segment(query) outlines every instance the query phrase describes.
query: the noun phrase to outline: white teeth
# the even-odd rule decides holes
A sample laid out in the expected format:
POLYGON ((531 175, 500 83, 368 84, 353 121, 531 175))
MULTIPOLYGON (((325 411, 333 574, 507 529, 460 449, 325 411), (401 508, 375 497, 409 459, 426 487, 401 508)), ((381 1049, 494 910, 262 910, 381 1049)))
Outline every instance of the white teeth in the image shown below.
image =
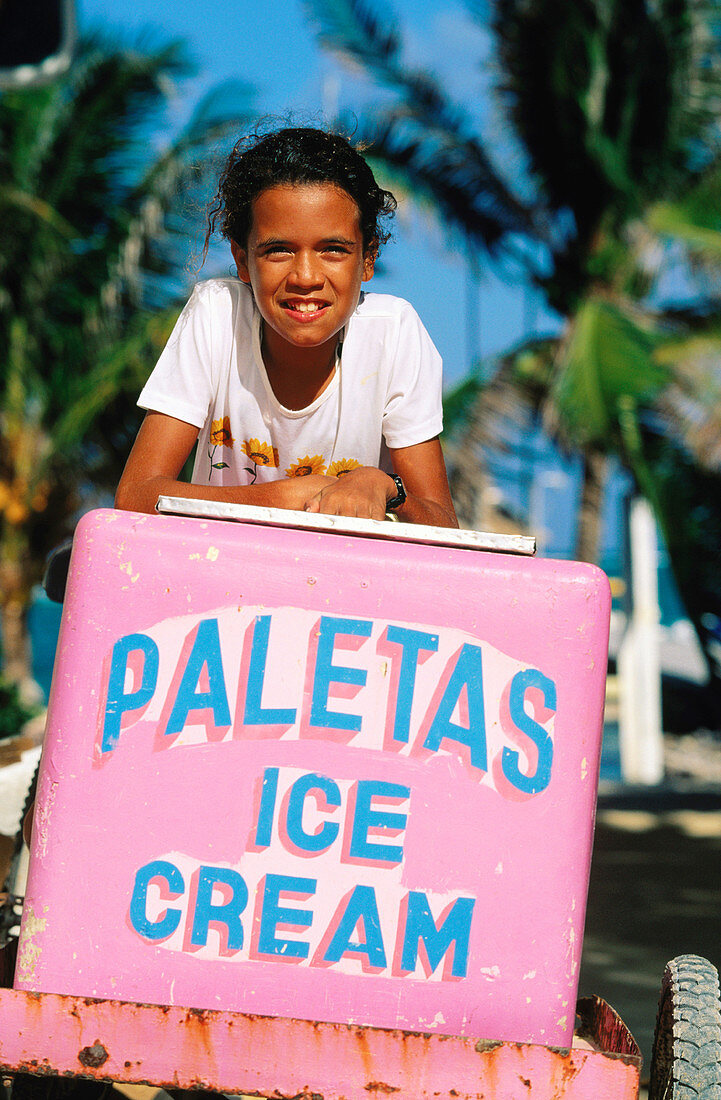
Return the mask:
POLYGON ((305 313, 318 311, 322 306, 316 302, 300 302, 291 307, 300 312, 304 312, 305 313))

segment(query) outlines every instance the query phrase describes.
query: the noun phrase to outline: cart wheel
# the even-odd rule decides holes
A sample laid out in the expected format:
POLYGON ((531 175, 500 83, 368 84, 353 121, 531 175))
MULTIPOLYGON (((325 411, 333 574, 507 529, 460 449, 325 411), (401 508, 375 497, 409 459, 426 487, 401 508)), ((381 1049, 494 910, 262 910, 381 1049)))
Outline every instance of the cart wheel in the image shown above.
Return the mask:
POLYGON ((659 1003, 650 1072, 649 1100, 694 1100, 701 1097, 705 1100, 721 1100, 721 1009, 718 974, 715 967, 705 959, 694 955, 681 955, 667 964, 663 978, 659 1003))

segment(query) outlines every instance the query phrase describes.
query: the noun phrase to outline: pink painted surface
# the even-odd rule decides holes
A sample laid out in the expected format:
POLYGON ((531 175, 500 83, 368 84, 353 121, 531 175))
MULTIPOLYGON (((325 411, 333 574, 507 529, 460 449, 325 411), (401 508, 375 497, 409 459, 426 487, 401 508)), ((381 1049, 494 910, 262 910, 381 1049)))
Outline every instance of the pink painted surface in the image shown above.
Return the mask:
POLYGON ((602 720, 610 596, 605 576, 592 566, 287 528, 99 511, 84 517, 76 536, 51 695, 16 984, 21 989, 563 1045, 570 1044, 582 941, 602 720))
POLYGON ((567 1053, 525 1044, 484 1044, 472 1039, 214 1012, 103 1001, 95 1002, 49 994, 36 996, 0 989, 0 1073, 21 1069, 32 1073, 77 1074, 109 1080, 187 1088, 200 1087, 278 1097, 323 1096, 325 1100, 364 1100, 391 1095, 397 1100, 518 1100, 519 1096, 543 1100, 637 1100, 641 1060, 634 1043, 608 1044, 599 1028, 597 1049, 573 1049, 567 1053))

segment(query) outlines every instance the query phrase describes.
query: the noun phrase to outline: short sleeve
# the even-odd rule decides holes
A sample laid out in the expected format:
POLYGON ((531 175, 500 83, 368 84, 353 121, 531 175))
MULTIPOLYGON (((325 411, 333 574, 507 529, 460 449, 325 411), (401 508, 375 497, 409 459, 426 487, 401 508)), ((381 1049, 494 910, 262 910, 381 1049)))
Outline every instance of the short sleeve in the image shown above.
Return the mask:
POLYGON ((200 284, 195 289, 177 321, 166 345, 138 400, 138 405, 146 410, 161 412, 200 428, 205 424, 213 395, 212 301, 206 284, 200 284))
POLYGON ((414 309, 408 302, 402 302, 395 334, 395 347, 388 349, 391 354, 391 362, 383 421, 383 436, 388 447, 395 448, 410 446, 435 438, 442 430, 442 360, 428 333, 414 309))

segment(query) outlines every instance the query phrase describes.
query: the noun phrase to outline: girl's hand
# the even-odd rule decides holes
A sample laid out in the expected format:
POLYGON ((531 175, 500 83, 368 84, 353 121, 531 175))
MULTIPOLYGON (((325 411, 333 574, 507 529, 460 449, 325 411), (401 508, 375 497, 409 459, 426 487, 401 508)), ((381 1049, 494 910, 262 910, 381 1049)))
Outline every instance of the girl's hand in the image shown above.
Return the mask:
POLYGON ((386 503, 396 495, 396 487, 392 479, 382 471, 373 467, 367 466, 357 468, 336 478, 323 478, 331 484, 325 485, 305 503, 305 511, 318 513, 384 520, 386 513, 386 503))
POLYGON ((309 510, 309 502, 313 500, 326 489, 336 484, 336 478, 318 474, 310 474, 303 476, 297 476, 283 479, 276 482, 266 483, 273 488, 269 490, 275 493, 276 499, 273 506, 300 511, 309 510))

